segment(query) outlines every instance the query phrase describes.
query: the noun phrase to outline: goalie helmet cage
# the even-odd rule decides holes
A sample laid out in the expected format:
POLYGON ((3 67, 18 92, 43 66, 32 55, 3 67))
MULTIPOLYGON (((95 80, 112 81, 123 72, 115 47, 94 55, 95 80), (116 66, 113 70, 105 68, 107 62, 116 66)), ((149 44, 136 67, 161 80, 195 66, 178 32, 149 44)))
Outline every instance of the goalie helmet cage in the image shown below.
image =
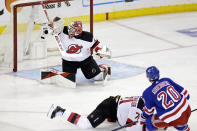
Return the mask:
MULTIPOLYGON (((21 7, 33 6, 37 5, 41 5, 42 1, 44 3, 42 4, 47 4, 59 2, 63 2, 70 1, 72 2, 72 0, 26 0, 22 2, 20 1, 18 1, 12 4, 12 9, 13 25, 13 72, 17 72, 18 68, 18 60, 17 56, 18 52, 17 47, 18 49, 17 38, 18 40, 17 35, 18 35, 17 28, 18 23, 17 22, 17 9, 21 7)), ((91 33, 93 33, 93 0, 90 0, 90 4, 89 8, 90 6, 89 13, 89 22, 90 26, 89 28, 91 33)), ((72 5, 71 6, 72 8, 72 5)))

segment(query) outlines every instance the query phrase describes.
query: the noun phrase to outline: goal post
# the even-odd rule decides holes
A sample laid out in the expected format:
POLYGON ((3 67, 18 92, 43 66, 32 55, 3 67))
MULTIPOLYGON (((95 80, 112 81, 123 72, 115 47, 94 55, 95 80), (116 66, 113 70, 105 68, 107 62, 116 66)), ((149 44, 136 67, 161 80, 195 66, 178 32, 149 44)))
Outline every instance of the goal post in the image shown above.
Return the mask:
MULTIPOLYGON (((19 18, 19 14, 18 13, 19 9, 28 7, 32 7, 41 6, 42 1, 47 11, 49 12, 49 16, 52 20, 55 16, 59 16, 65 20, 66 25, 71 24, 69 23, 73 20, 81 20, 84 25, 85 23, 89 31, 93 33, 93 0, 90 0, 90 3, 88 9, 86 7, 86 13, 80 13, 85 11, 75 11, 78 9, 74 9, 77 4, 78 1, 70 0, 20 0, 13 3, 12 4, 12 20, 13 35, 13 53, 12 51, 13 59, 13 72, 17 72, 18 70, 18 62, 23 60, 25 57, 25 59, 29 59, 29 57, 23 56, 23 58, 18 58, 22 56, 21 55, 26 55, 25 51, 27 47, 27 45, 21 44, 21 41, 24 41, 29 42, 31 38, 31 31, 32 29, 37 30, 42 30, 40 29, 40 25, 44 23, 43 20, 41 23, 37 21, 29 21, 27 25, 23 27, 20 29, 21 24, 22 23, 18 22, 21 18, 19 18), (64 2, 70 2, 71 6, 66 9, 67 8, 66 6, 63 10, 62 8, 61 11, 65 11, 65 15, 61 16, 59 10, 56 9, 56 5, 57 7, 63 6, 60 4, 64 4, 64 2), (25 30, 24 28, 28 28, 24 32, 26 32, 26 35, 23 34, 24 39, 29 39, 27 40, 20 40, 21 38, 19 37, 20 33, 19 34, 20 30, 25 30), (19 48, 23 48, 22 51, 19 51, 19 48), (20 46, 25 46, 23 47, 20 46)), ((36 12, 35 14, 29 14, 28 18, 29 17, 33 17, 30 15, 40 14, 40 12, 36 12)), ((37 9, 33 9, 35 10, 38 11, 38 7, 37 9)), ((44 16, 41 16, 42 20, 43 19, 42 17, 44 16)), ((20 17, 24 17, 22 16, 20 15, 20 17)), ((46 43, 50 43, 50 40, 49 42, 46 43)), ((56 45, 56 43, 53 44, 56 45)), ((55 49, 50 49, 53 50, 55 49)))

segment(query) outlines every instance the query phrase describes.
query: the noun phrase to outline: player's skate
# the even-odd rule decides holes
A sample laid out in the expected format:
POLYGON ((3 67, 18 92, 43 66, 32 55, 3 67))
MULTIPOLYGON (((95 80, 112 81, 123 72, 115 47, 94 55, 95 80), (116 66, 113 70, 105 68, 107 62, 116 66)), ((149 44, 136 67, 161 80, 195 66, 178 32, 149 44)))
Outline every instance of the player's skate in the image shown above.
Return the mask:
POLYGON ((61 106, 56 106, 56 107, 53 105, 52 105, 49 110, 47 114, 48 117, 52 119, 56 117, 57 116, 62 116, 65 111, 66 110, 60 107, 61 106))

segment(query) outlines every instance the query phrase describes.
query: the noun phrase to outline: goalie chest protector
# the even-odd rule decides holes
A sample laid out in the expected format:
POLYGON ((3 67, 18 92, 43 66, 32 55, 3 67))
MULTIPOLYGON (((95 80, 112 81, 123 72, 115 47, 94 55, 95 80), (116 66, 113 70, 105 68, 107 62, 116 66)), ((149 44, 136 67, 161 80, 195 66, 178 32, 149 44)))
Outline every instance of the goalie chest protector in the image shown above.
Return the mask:
POLYGON ((90 56, 91 54, 91 48, 94 44, 96 41, 93 36, 92 33, 84 31, 83 31, 81 35, 77 36, 72 37, 74 38, 69 38, 68 33, 68 28, 69 27, 65 26, 63 32, 62 32, 59 34, 60 40, 62 44, 65 49, 65 52, 69 55, 63 56, 62 57, 63 59, 69 61, 79 61, 79 62, 84 60, 90 56))

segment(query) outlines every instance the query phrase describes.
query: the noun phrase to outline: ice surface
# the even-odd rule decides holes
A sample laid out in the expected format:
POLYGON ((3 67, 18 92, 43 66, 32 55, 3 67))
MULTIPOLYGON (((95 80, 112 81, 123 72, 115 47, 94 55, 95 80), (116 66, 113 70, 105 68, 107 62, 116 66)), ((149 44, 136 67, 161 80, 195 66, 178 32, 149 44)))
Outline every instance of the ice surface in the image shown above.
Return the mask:
MULTIPOLYGON (((94 34, 103 42, 109 44, 112 50, 113 56, 112 60, 121 63, 144 68, 153 65, 157 66, 160 69, 161 77, 170 77, 176 82, 188 89, 191 96, 190 104, 192 109, 197 108, 197 37, 192 37, 176 31, 181 30, 186 30, 192 28, 196 28, 197 12, 189 12, 187 13, 182 13, 163 15, 158 15, 132 18, 120 20, 95 23, 94 34)), ((117 79, 109 81, 106 86, 97 85, 93 86, 88 84, 78 84, 76 89, 73 89, 58 87, 54 85, 48 85, 40 84, 39 81, 11 75, 8 73, 1 73, 0 78, 0 130, 3 131, 81 131, 77 127, 67 122, 63 123, 59 119, 51 120, 46 117, 46 113, 52 103, 56 104, 83 115, 88 115, 102 100, 111 95, 119 95, 126 96, 141 95, 144 89, 150 85, 146 78, 145 73, 130 77, 121 79, 117 79)), ((117 127, 117 124, 110 124, 105 122, 96 129, 88 130, 91 131, 106 131, 117 127)), ((192 131, 197 130, 197 111, 192 113, 189 123, 192 131)), ((167 129, 173 131, 173 128, 167 129)))

